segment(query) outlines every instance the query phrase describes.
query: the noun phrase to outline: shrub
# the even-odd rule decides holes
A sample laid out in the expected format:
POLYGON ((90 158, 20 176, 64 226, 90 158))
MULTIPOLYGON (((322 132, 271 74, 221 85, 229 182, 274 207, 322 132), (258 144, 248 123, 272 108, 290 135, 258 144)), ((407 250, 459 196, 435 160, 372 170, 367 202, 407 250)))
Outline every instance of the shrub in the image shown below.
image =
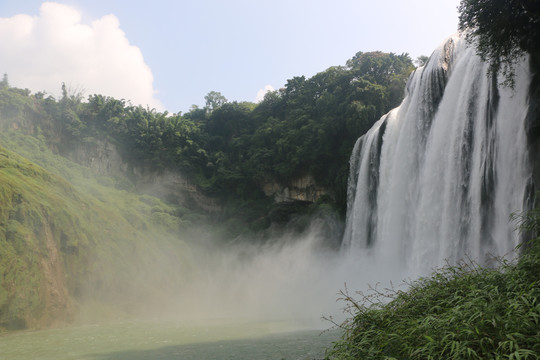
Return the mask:
MULTIPOLYGON (((381 291, 372 288, 367 294, 359 293, 361 299, 355 300, 346 290, 341 293, 353 316, 343 324, 336 324, 344 330, 343 338, 326 354, 328 360, 362 359, 540 359, 540 237, 527 241, 527 247, 515 249, 522 252, 516 261, 500 260, 500 267, 496 269, 479 266, 470 260, 454 266, 446 266, 430 276, 410 283, 407 292, 388 289, 381 291)), ((528 231, 537 230, 540 223, 540 207, 529 212, 513 215, 520 229, 528 231)))

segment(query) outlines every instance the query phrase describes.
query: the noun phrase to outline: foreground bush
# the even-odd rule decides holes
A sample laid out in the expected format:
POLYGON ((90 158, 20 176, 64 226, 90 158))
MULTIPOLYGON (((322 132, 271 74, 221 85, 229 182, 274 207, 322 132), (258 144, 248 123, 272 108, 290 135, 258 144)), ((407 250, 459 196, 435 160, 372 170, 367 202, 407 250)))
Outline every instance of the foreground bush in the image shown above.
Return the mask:
MULTIPOLYGON (((342 294, 355 315, 341 327, 346 331, 344 335, 327 354, 328 360, 358 359, 540 359, 540 241, 537 237, 518 250, 521 254, 515 262, 502 261, 497 269, 477 266, 471 262, 463 263, 457 266, 448 266, 438 271, 431 276, 412 283, 407 291, 386 290, 382 292, 374 289, 368 294, 361 294, 361 301, 354 300, 346 291, 342 294)), ((518 219, 525 230, 536 229, 539 217, 531 218, 529 213, 518 219)))

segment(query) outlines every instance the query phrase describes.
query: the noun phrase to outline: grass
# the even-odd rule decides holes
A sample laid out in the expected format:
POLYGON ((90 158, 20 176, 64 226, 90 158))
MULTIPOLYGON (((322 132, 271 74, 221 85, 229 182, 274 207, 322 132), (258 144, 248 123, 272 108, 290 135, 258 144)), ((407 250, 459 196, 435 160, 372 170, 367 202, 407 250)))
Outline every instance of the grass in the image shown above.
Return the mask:
POLYGON ((0 147, 0 267, 0 329, 39 328, 50 325, 57 320, 70 321, 73 306, 83 306, 83 300, 114 303, 129 308, 128 296, 118 300, 119 291, 139 298, 159 291, 147 285, 151 267, 164 258, 172 260, 161 265, 173 273, 188 271, 190 266, 189 253, 183 240, 175 235, 184 224, 182 210, 149 196, 142 196, 106 185, 108 181, 90 176, 87 169, 53 153, 37 139, 15 131, 7 131, 0 133, 0 143, 18 153, 0 147), (68 295, 67 299, 62 295, 65 287, 68 295))
MULTIPOLYGON (((325 356, 327 360, 361 359, 409 359, 540 359, 540 238, 529 241, 526 246, 515 250, 522 251, 517 261, 511 262, 501 260, 500 267, 495 269, 479 266, 471 261, 464 262, 455 266, 447 266, 426 277, 411 283, 407 291, 371 289, 368 293, 360 294, 360 300, 354 299, 346 290, 341 293, 353 316, 343 324, 339 324, 345 331, 343 338, 334 345, 325 356)), ((531 217, 532 212, 518 217, 524 230, 537 228, 540 217, 531 217)))

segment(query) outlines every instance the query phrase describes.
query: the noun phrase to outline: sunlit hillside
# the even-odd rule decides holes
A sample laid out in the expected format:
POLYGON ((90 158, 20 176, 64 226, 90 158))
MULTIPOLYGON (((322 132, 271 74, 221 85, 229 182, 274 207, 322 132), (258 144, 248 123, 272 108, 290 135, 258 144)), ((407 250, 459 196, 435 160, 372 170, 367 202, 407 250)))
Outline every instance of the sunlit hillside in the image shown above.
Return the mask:
POLYGON ((50 152, 39 140, 13 132, 4 134, 2 142, 31 153, 49 167, 50 171, 2 147, 0 157, 1 230, 0 235, 0 270, 3 274, 0 289, 0 326, 8 329, 47 326, 75 320, 81 309, 99 306, 98 312, 91 316, 107 315, 107 306, 129 313, 142 298, 159 296, 165 282, 175 283, 176 275, 184 277, 189 269, 189 253, 176 233, 183 223, 177 215, 180 210, 166 205, 155 197, 137 195, 109 186, 107 177, 96 180, 88 176, 88 170, 50 152), (155 278, 150 270, 158 260, 163 270, 170 266, 168 279, 155 278))

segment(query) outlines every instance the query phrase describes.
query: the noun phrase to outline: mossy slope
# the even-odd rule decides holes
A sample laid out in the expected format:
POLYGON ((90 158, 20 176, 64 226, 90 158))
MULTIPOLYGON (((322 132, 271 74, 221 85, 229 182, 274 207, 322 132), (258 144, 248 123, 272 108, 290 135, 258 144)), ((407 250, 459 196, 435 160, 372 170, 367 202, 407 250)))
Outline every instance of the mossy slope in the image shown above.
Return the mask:
MULTIPOLYGON (((173 273, 187 269, 186 250, 181 241, 170 235, 182 225, 182 220, 174 214, 176 210, 154 198, 120 191, 87 178, 85 183, 75 187, 62 177, 56 175, 0 146, 0 328, 10 329, 43 327, 72 320, 78 308, 85 302, 114 303, 129 310, 130 303, 157 290, 148 284, 156 285, 156 281, 136 282, 144 275, 151 277, 148 270, 155 263, 161 260, 159 255, 166 251, 169 259, 175 257, 173 273)), ((63 169, 72 179, 84 177, 68 167, 77 168, 73 163, 63 169)), ((52 164, 65 161, 48 153, 47 157, 52 164)))

